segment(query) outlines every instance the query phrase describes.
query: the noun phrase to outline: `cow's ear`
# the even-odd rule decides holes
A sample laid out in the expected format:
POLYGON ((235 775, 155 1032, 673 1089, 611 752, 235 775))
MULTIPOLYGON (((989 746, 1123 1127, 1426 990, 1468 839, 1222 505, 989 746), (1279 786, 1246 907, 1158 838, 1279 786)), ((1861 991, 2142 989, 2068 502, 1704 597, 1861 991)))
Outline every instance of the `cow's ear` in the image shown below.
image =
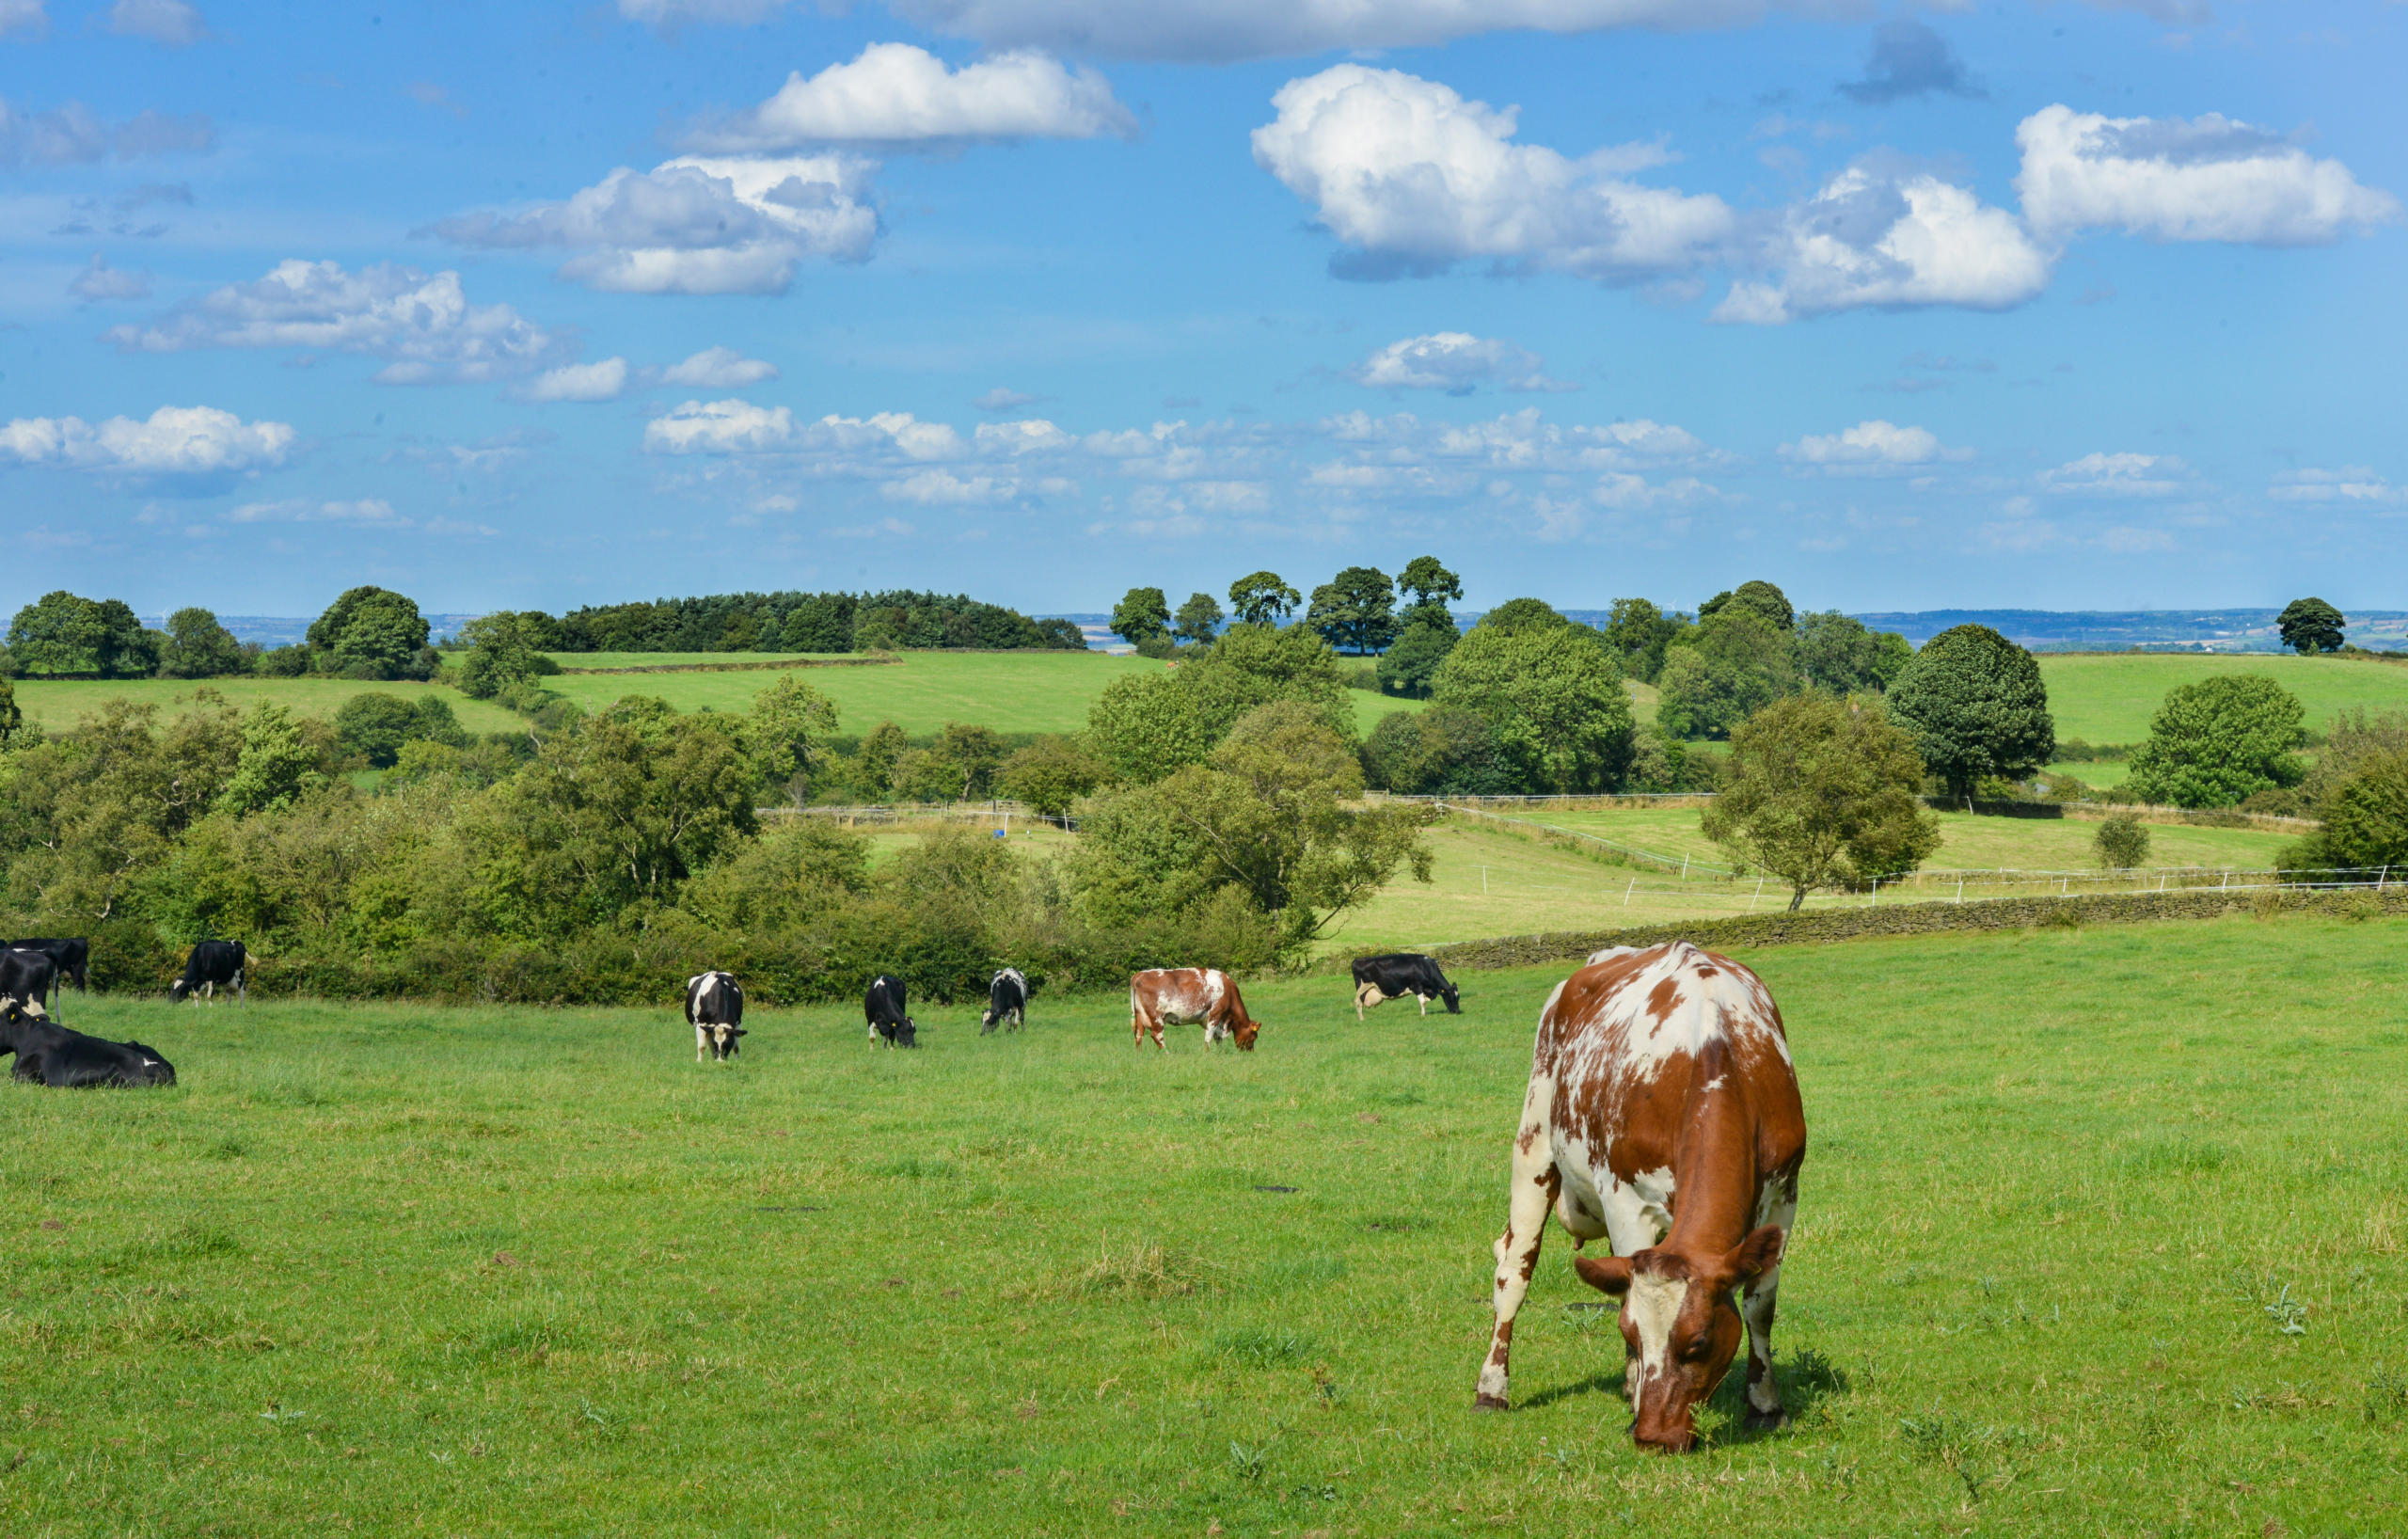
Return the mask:
POLYGON ((1754 1230, 1725 1256, 1720 1271, 1729 1279, 1725 1286, 1751 1285, 1755 1278, 1779 1264, 1785 1247, 1785 1233, 1779 1226, 1767 1225, 1754 1230))
POLYGON ((744 1028, 737 1027, 736 1028, 731 1028, 731 1035, 735 1037, 740 1037, 747 1034, 744 1028))
POLYGON ((1576 1255, 1574 1259, 1574 1268, 1581 1279, 1607 1294, 1619 1297, 1627 1293, 1631 1278, 1631 1262, 1626 1257, 1595 1258, 1576 1255))

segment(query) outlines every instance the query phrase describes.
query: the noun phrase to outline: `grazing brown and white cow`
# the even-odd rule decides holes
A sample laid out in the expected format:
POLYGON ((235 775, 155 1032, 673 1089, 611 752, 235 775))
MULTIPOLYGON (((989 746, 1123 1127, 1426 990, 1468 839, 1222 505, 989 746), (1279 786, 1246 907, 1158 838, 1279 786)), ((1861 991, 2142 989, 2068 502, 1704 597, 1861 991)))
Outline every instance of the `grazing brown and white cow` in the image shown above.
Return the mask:
POLYGON ((1495 1327, 1475 1405, 1504 1409, 1513 1324, 1536 1267, 1548 1207, 1578 1243, 1609 1237, 1612 1258, 1576 1257, 1575 1269, 1587 1283, 1624 1299, 1620 1315, 1634 1438, 1641 1447, 1678 1452, 1694 1446, 1693 1407, 1710 1398, 1736 1354, 1744 1322, 1749 1341, 1747 1427, 1770 1430, 1786 1421, 1772 1372, 1770 1341, 1782 1252, 1792 1222, 1806 1141, 1803 1109, 1780 1012, 1759 977, 1729 960, 1683 943, 1599 952, 1553 992, 1540 1017, 1525 1104, 1514 1148, 1508 1227, 1496 1245, 1495 1327))
POLYGON ((1164 1024, 1202 1023, 1207 1045, 1230 1038, 1241 1051, 1252 1051, 1260 1024, 1249 1017, 1235 982, 1216 968, 1153 969, 1133 974, 1129 984, 1134 1045, 1142 1046, 1149 1030, 1156 1047, 1164 1047, 1164 1024))

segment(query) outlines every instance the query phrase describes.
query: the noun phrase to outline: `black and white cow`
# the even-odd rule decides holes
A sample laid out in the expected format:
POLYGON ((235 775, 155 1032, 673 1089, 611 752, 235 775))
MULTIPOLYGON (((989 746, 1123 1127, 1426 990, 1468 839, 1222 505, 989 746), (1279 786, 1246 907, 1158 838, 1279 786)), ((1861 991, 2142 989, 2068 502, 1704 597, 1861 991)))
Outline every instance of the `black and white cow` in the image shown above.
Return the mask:
POLYGON ((1392 954, 1354 960, 1353 970, 1359 1023, 1366 1007, 1410 995, 1417 998, 1421 1015, 1426 1016, 1428 1002, 1440 998, 1450 1013, 1461 1014, 1458 989, 1446 978, 1433 959, 1419 954, 1392 954))
POLYGON ((182 976, 171 986, 170 998, 178 1003, 190 996, 198 1008, 200 993, 207 991, 213 1003, 216 987, 230 987, 246 1003, 246 948, 240 941, 201 941, 194 946, 182 976))
POLYGON ((1017 969, 1007 968, 997 973, 990 981, 990 1005, 981 1019, 981 1035, 991 1034, 1000 1023, 1008 1030, 1017 1030, 1024 1023, 1029 990, 1025 976, 1017 969))
POLYGON ((72 1088, 102 1087, 147 1087, 175 1085, 175 1070, 157 1051, 137 1042, 115 1043, 67 1029, 49 1021, 38 1006, 30 1008, 11 1000, 0 1002, 0 1053, 14 1053, 13 1077, 21 1082, 72 1088))
POLYGON ((881 974, 873 980, 865 994, 865 1014, 869 1029, 869 1040, 874 1043, 882 1041, 889 1047, 916 1048, 916 1028, 907 1010, 906 990, 902 981, 890 975, 881 974))
POLYGON ((689 979, 685 999, 686 1018, 694 1028, 698 1064, 704 1060, 706 1048, 713 1061, 723 1061, 737 1056, 741 1049, 737 1039, 746 1034, 739 1026, 744 1003, 741 990, 733 976, 723 971, 710 971, 689 979))
POLYGON ((46 1014, 46 1003, 56 987, 56 967, 50 956, 38 950, 11 947, 0 951, 0 996, 25 1007, 42 1007, 46 1014))
POLYGON ((72 982, 79 991, 87 990, 90 943, 86 938, 29 938, 5 943, 10 948, 42 952, 53 960, 60 982, 72 982))

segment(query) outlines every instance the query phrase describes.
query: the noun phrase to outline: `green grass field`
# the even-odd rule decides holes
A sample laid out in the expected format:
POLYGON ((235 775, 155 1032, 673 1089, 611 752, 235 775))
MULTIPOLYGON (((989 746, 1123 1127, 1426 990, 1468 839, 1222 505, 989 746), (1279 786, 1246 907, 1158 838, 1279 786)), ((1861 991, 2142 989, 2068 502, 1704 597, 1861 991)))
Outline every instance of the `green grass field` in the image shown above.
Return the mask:
MULTIPOLYGON (((1788 899, 1779 883, 1711 879, 1704 866, 1729 868, 1732 858, 1700 833, 1696 808, 1588 812, 1532 811, 1530 818, 1701 864, 1688 881, 1642 861, 1610 862, 1547 837, 1540 828, 1457 814, 1432 829, 1433 881, 1425 886, 1402 874, 1335 926, 1317 949, 1329 956, 1411 949, 1502 935, 1607 929, 1775 910, 1788 899)), ((1951 870, 2092 871, 2097 821, 2014 819, 1941 813, 1944 842, 1906 895, 1911 900, 1946 899, 1951 870)), ((2265 867, 2294 834, 2152 824, 2149 866, 2265 867)), ((1810 896, 1810 909, 1862 906, 1866 895, 1831 892, 1810 896)), ((2052 889, 2044 882, 1977 886, 1973 897, 2052 889)))
POLYGON ((2337 712, 2362 706, 2371 711, 2408 709, 2408 667, 2359 659, 2255 655, 2043 655, 2039 660, 2058 738, 2102 743, 2139 743, 2147 738, 2150 721, 2170 689, 2220 674, 2255 674, 2273 678, 2301 700, 2309 728, 2323 732, 2337 712))
POLYGON ((245 677, 192 681, 161 680, 69 681, 21 678, 14 683, 16 702, 27 720, 55 734, 72 727, 79 718, 97 713, 105 700, 119 697, 157 706, 164 720, 191 710, 196 689, 216 690, 230 705, 246 709, 262 698, 283 704, 299 715, 331 718, 343 703, 360 692, 390 692, 408 700, 432 691, 444 698, 466 729, 478 733, 515 730, 523 719, 493 704, 470 699, 452 689, 405 681, 384 683, 326 679, 279 679, 245 677))
POLYGON ((167 1092, 0 1091, 9 1134, 0 1530, 18 1539, 133 1534, 991 1535, 1880 1534, 2382 1533, 2408 1529, 2408 968, 2389 925, 2225 922, 1784 948, 1751 957, 1784 1007, 1813 1130, 1775 1350, 1794 1427, 1761 1438, 1740 1431, 1735 1376, 1702 1418, 1707 1450, 1671 1460, 1630 1449, 1613 1320, 1552 1234, 1516 1338, 1513 1413, 1469 1411, 1532 1017, 1560 970, 1466 976, 1463 1016, 1420 1021, 1393 1005, 1356 1026, 1342 978, 1250 987, 1264 1031, 1256 1054, 1132 1051, 1118 999, 1038 1000, 1025 1036, 979 1039, 970 1008, 923 1008, 924 1052, 869 1050, 852 1008, 756 1013, 738 1064, 698 1068, 673 1005, 648 1013, 70 1000, 77 1024, 161 1047, 184 1082, 167 1092))

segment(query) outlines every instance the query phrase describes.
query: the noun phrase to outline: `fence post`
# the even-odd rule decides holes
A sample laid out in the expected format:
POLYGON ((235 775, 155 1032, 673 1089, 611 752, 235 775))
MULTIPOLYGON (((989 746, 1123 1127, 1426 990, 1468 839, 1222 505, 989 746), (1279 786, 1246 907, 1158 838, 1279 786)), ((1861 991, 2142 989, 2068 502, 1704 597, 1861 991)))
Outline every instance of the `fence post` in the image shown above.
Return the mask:
POLYGON ((1964 882, 1961 872, 1956 887, 1956 902, 1961 906, 1964 882))
POLYGON ((1689 864, 1689 856, 1685 852, 1680 880, 1685 882, 1689 864))
POLYGON ((1878 880, 1877 878, 1873 881, 1871 897, 1869 906, 1877 906, 1878 880))
POLYGON ((1626 888, 1625 898, 1624 905, 1626 909, 1629 905, 1631 894, 1635 889, 1635 876, 1626 888))

